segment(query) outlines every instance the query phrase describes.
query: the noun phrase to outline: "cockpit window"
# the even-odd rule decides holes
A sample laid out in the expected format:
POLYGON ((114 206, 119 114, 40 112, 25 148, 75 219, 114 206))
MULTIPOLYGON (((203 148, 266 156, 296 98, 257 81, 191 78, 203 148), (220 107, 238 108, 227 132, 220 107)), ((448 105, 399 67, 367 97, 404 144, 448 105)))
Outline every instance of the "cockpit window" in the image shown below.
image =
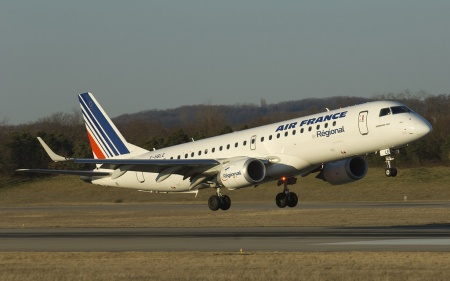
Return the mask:
POLYGON ((395 107, 388 108, 384 108, 380 110, 380 112, 379 116, 385 116, 390 114, 394 114, 409 113, 413 111, 406 106, 393 106, 395 107))
POLYGON ((391 108, 392 109, 392 113, 395 114, 406 113, 410 113, 411 111, 408 107, 404 106, 396 106, 391 108))
POLYGON ((380 117, 383 116, 391 114, 391 109, 389 108, 384 108, 380 110, 380 114, 379 115, 380 117))

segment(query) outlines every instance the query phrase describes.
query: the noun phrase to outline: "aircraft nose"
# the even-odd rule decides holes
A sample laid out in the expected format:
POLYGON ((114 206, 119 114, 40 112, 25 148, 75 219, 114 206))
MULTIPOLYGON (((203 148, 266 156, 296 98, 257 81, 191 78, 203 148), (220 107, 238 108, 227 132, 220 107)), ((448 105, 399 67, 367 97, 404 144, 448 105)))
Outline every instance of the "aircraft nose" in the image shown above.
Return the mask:
POLYGON ((419 136, 424 136, 432 132, 432 126, 426 119, 421 117, 422 118, 417 119, 413 128, 414 132, 419 136))

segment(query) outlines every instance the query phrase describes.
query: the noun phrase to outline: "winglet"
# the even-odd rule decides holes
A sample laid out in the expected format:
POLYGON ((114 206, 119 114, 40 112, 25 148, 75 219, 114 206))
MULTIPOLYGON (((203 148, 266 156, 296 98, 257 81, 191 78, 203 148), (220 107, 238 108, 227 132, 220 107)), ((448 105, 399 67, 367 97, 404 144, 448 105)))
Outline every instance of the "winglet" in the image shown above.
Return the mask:
POLYGON ((63 157, 59 155, 56 154, 42 139, 43 138, 38 137, 37 138, 49 156, 54 162, 58 162, 65 161, 73 160, 73 158, 69 158, 63 157))

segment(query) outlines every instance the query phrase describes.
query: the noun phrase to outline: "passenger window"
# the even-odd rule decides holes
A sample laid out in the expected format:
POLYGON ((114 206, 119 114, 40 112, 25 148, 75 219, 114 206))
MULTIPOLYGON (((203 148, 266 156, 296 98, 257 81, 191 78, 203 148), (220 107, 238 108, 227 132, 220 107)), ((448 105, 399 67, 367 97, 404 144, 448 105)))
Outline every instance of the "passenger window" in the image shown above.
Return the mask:
POLYGON ((208 149, 205 149, 205 152, 203 153, 207 154, 208 153, 208 149))
POLYGON ((248 141, 244 141, 243 144, 243 146, 246 146, 247 142, 248 141))
POLYGON ((380 110, 380 114, 379 115, 380 117, 385 116, 391 114, 391 112, 390 108, 384 108, 380 110))
POLYGON ((212 153, 216 152, 215 151, 215 147, 212 148, 212 153))
POLYGON ((223 146, 220 146, 219 149, 219 151, 222 151, 223 150, 223 146))
POLYGON ((288 132, 285 132, 285 137, 289 136, 288 135, 288 132))
POLYGON ((199 151, 198 153, 199 157, 201 155, 201 151, 199 151))
POLYGON ((195 155, 193 151, 191 154, 191 157, 195 157, 193 156, 195 155))
POLYGON ((188 158, 188 154, 185 154, 185 158, 188 158))
POLYGON ((229 143, 227 146, 227 149, 231 148, 230 147, 229 143))
POLYGON ((177 157, 177 159, 180 159, 181 158, 179 154, 177 157))
POLYGON ((325 123, 324 127, 325 125, 325 128, 328 128, 328 123, 325 123))
POLYGON ((318 130, 320 130, 320 125, 317 125, 316 128, 318 130))
POLYGON ((277 136, 277 138, 280 138, 280 133, 278 133, 277 136))
POLYGON ((303 133, 304 132, 304 128, 301 128, 300 133, 303 133))
POLYGON ((264 142, 264 137, 261 137, 261 142, 264 142))
POLYGON ((336 126, 336 121, 334 121, 333 124, 333 126, 336 126))
POLYGON ((310 133, 312 129, 311 125, 308 129, 308 130, 310 133))
POLYGON ((292 133, 292 135, 295 135, 296 134, 296 130, 293 130, 292 133))
POLYGON ((237 148, 238 147, 238 143, 236 142, 235 144, 235 148, 237 148))
POLYGON ((272 135, 270 135, 269 138, 269 140, 272 140, 272 135))

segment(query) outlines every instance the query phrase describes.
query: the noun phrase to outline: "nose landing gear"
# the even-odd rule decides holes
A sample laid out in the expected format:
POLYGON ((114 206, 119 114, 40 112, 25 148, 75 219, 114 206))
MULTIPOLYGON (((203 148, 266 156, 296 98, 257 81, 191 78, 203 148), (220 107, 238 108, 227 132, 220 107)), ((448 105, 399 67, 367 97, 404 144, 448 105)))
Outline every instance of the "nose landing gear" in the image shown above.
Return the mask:
POLYGON ((284 185, 283 192, 277 194, 276 198, 275 199, 276 205, 280 208, 285 208, 286 206, 291 207, 295 207, 298 203, 298 197, 294 192, 290 192, 288 186, 288 185, 292 185, 296 183, 297 179, 295 178, 284 178, 278 181, 278 185, 279 187, 282 183, 284 185))
POLYGON ((394 150, 386 149, 381 151, 380 150, 380 155, 383 156, 385 156, 385 161, 386 165, 385 174, 387 177, 395 177, 397 174, 397 170, 394 166, 393 168, 391 161, 392 162, 395 158, 390 155, 394 154, 398 154, 399 152, 398 150, 394 150))

